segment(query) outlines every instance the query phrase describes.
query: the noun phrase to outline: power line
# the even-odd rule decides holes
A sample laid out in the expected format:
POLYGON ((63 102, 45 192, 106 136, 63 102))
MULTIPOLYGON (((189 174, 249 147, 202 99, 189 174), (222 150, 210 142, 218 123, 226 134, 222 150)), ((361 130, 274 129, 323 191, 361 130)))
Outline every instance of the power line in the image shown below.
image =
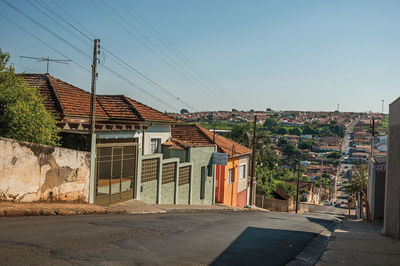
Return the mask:
POLYGON ((89 56, 83 51, 70 42, 66 40, 50 29, 28 15, 24 12, 19 9, 10 3, 6 0, 3 0, 4 4, 5 3, 13 9, 24 16, 37 25, 43 29, 49 32, 49 33, 68 45, 86 57, 90 59, 90 56, 89 56))
POLYGON ((26 30, 22 27, 7 17, 1 14, 0 15, 0 16, 6 20, 10 23, 35 39, 44 45, 60 55, 69 60, 73 63, 89 73, 91 73, 91 71, 82 65, 75 61, 70 58, 58 50, 42 40, 30 32, 26 30))
POLYGON ((121 74, 120 74, 117 72, 106 66, 103 66, 106 70, 113 74, 122 80, 135 87, 151 97, 153 97, 165 105, 169 107, 174 110, 180 110, 175 107, 172 106, 166 102, 161 99, 157 97, 151 93, 140 87, 136 84, 121 74))
MULTIPOLYGON (((193 107, 188 104, 175 95, 145 75, 141 72, 130 65, 117 56, 109 50, 107 49, 103 46, 102 48, 106 51, 120 63, 132 70, 147 82, 161 90, 171 96, 191 109, 195 110, 197 109, 193 107)), ((47 5, 46 4, 47 8, 46 9, 53 13, 57 18, 61 19, 71 27, 78 32, 88 39, 91 40, 91 38, 67 21, 64 17, 59 15, 58 12, 53 9, 47 5)), ((72 19, 75 20, 71 15, 68 16, 72 19)), ((86 31, 93 35, 90 31, 86 29, 86 31)), ((38 3, 38 0, 34 0, 37 1, 38 3)))
MULTIPOLYGON (((86 57, 90 59, 90 56, 87 55, 81 50, 74 45, 58 35, 51 30, 44 26, 28 15, 26 14, 22 11, 8 2, 7 0, 3 0, 5 3, 24 16, 28 18, 33 22, 61 40, 69 45, 74 49, 81 53, 82 54, 86 57)), ((176 107, 173 107, 166 102, 147 91, 139 87, 139 86, 120 74, 109 68, 110 67, 103 66, 104 68, 115 75, 121 79, 125 81, 134 87, 142 91, 148 95, 149 95, 174 110, 177 110, 176 107)))
MULTIPOLYGON (((72 32, 67 28, 59 23, 59 22, 47 14, 42 10, 34 4, 31 2, 27 0, 24 0, 28 3, 38 11, 45 16, 50 19, 55 23, 73 36, 80 41, 86 45, 90 44, 84 40, 78 35, 77 35, 73 32, 72 32)), ((43 7, 51 12, 52 12, 46 5, 36 0, 34 1, 43 7)))
MULTIPOLYGON (((155 47, 156 48, 152 48, 140 39, 122 24, 111 15, 106 12, 103 8, 98 5, 95 1, 91 0, 91 1, 100 11, 111 19, 115 23, 128 33, 129 35, 135 39, 140 43, 147 49, 149 50, 162 61, 170 67, 182 77, 190 83, 196 87, 201 90, 203 90, 203 87, 197 84, 189 78, 184 73, 161 56, 157 50, 157 46, 137 30, 135 26, 131 23, 122 17, 117 11, 107 4, 106 4, 108 8, 114 12, 118 17, 126 22, 133 29, 137 32, 145 39, 155 47)), ((210 96, 214 97, 218 98, 218 96, 216 95, 212 95, 210 96)), ((213 101, 217 99, 213 98, 213 101)), ((220 104, 220 101, 216 103, 220 104)), ((164 55, 165 57, 165 53, 163 53, 164 55)))
POLYGON ((116 1, 122 6, 121 3, 122 1, 125 5, 125 9, 123 6, 123 8, 127 13, 144 27, 151 34, 173 53, 191 68, 194 72, 205 80, 212 87, 217 87, 221 89, 224 94, 221 96, 228 97, 234 104, 238 104, 229 94, 225 92, 223 88, 221 87, 199 68, 196 64, 181 52, 150 23, 133 7, 127 3, 125 1, 121 0, 121 2, 116 1), (130 8, 136 15, 136 17, 126 9, 130 8))

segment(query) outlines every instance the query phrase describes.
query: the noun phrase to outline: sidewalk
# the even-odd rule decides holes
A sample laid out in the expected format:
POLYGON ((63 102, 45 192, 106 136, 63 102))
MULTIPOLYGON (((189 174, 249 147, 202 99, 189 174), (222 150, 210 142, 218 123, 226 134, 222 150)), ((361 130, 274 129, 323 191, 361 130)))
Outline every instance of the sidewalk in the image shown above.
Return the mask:
POLYGON ((127 213, 124 209, 116 207, 108 207, 91 204, 65 203, 26 203, 4 202, 0 202, 0 217, 32 216, 43 216, 66 215, 78 215, 101 214, 118 214, 127 213))
MULTIPOLYGON (((8 202, 0 202, 0 217, 33 216, 43 216, 66 215, 78 215, 101 214, 140 214, 157 213, 188 212, 211 211, 250 211, 250 209, 220 205, 190 205, 158 204, 148 204, 137 200, 134 199, 114 204, 110 206, 101 206, 93 204, 55 203, 30 203, 8 202)), ((252 209, 253 212, 259 209, 257 208, 252 209)))
POLYGON ((176 204, 149 204, 142 202, 138 200, 134 199, 114 204, 110 208, 120 208, 124 209, 128 213, 132 214, 149 213, 163 213, 170 212, 168 213, 177 212, 188 212, 211 211, 243 211, 250 210, 244 208, 228 206, 223 205, 219 204, 213 205, 198 205, 176 204))
POLYGON ((382 224, 370 223, 358 220, 349 220, 343 222, 342 226, 336 229, 331 237, 331 240, 326 250, 316 265, 322 266, 329 265, 400 265, 400 242, 385 236, 381 234, 382 224))

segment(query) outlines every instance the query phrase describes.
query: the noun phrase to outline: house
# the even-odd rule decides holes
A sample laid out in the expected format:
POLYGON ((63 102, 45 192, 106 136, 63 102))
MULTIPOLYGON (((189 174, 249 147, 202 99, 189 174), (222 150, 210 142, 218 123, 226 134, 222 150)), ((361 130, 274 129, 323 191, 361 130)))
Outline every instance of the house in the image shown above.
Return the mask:
POLYGON ((215 202, 227 205, 244 207, 249 203, 248 192, 249 188, 248 183, 249 170, 251 150, 233 141, 212 132, 197 125, 183 125, 177 124, 172 127, 172 138, 184 142, 200 145, 212 144, 216 145, 217 152, 227 154, 228 158, 227 165, 216 165, 215 186, 215 202))
MULTIPOLYGON (((179 195, 178 204, 202 204, 209 205, 214 204, 215 169, 213 169, 215 166, 212 161, 212 157, 216 150, 216 145, 211 143, 202 141, 192 142, 185 141, 177 138, 178 132, 182 134, 189 134, 197 129, 190 126, 176 124, 173 128, 172 132, 172 137, 169 141, 162 144, 164 159, 173 158, 179 158, 179 162, 180 164, 188 162, 192 162, 192 171, 190 184, 189 203, 186 196, 188 192, 184 188, 180 182, 179 185, 179 195)), ((162 203, 172 203, 163 201, 162 203)))
MULTIPOLYGON (((132 198, 140 199, 140 195, 148 192, 142 187, 150 178, 145 178, 141 175, 143 166, 142 157, 157 154, 161 155, 161 144, 171 138, 171 126, 179 121, 148 106, 123 95, 97 95, 95 105, 96 127, 96 155, 94 176, 91 176, 89 188, 89 203, 106 204, 132 198)), ((90 151, 90 117, 91 94, 75 86, 46 74, 21 74, 22 78, 32 87, 37 87, 44 98, 44 105, 55 117, 61 133, 63 147, 84 151, 90 151)), ((155 169, 161 165, 154 166, 154 161, 149 170, 155 169)), ((153 173, 150 179, 154 177, 153 173)))

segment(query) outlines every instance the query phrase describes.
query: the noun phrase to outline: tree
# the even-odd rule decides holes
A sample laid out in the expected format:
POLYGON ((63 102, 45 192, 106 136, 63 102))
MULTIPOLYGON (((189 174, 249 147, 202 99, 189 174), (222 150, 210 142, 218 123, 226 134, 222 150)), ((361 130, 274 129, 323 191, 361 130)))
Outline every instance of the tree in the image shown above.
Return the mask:
POLYGON ((298 136, 302 134, 302 133, 301 129, 300 129, 296 127, 289 129, 289 134, 294 135, 298 135, 298 136))
POLYGON ((315 140, 313 139, 309 139, 305 140, 300 140, 299 143, 298 147, 301 149, 306 149, 313 150, 316 144, 315 140))
POLYGON ((344 186, 342 186, 341 190, 343 190, 350 194, 353 194, 357 192, 363 192, 365 196, 366 194, 367 196, 368 179, 367 178, 366 169, 364 165, 363 164, 360 170, 357 174, 352 177, 351 181, 348 181, 344 182, 344 186))
POLYGON ((22 78, 16 75, 12 67, 6 67, 10 57, 8 53, 3 53, 0 48, 0 136, 35 143, 57 146, 60 139, 58 135, 59 131, 56 125, 56 121, 52 114, 46 110, 41 96, 38 90, 27 85, 22 78))
POLYGON ((277 120, 278 119, 272 118, 267 118, 264 123, 264 127, 265 127, 270 130, 271 130, 279 126, 279 124, 277 120))
POLYGON ((234 108, 232 108, 232 112, 238 112, 238 110, 234 108))
POLYGON ((277 131, 276 132, 277 134, 284 135, 288 134, 288 130, 284 127, 279 127, 277 131))
POLYGON ((342 156, 340 152, 330 152, 329 154, 328 152, 327 158, 332 159, 333 159, 337 160, 341 158, 342 156))
POLYGON ((181 109, 180 112, 182 114, 188 113, 190 112, 186 109, 181 109))

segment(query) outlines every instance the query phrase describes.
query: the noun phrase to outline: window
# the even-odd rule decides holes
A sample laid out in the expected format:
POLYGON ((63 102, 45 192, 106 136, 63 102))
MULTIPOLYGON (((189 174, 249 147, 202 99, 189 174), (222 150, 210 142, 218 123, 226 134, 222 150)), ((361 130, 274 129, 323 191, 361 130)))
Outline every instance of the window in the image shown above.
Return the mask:
POLYGON ((228 170, 228 180, 229 184, 231 184, 235 181, 234 180, 233 168, 232 168, 228 170))
POLYGON ((242 179, 246 178, 246 165, 244 164, 245 165, 240 165, 239 170, 239 178, 242 179))
POLYGON ((208 176, 212 176, 212 169, 213 171, 212 167, 214 166, 211 165, 209 165, 207 166, 208 176))
POLYGON ((162 152, 161 151, 161 139, 159 138, 152 138, 151 141, 151 154, 158 153, 162 152))
POLYGON ((204 167, 201 167, 201 178, 200 195, 200 199, 204 199, 205 197, 205 191, 206 175, 206 166, 202 166, 204 167))

